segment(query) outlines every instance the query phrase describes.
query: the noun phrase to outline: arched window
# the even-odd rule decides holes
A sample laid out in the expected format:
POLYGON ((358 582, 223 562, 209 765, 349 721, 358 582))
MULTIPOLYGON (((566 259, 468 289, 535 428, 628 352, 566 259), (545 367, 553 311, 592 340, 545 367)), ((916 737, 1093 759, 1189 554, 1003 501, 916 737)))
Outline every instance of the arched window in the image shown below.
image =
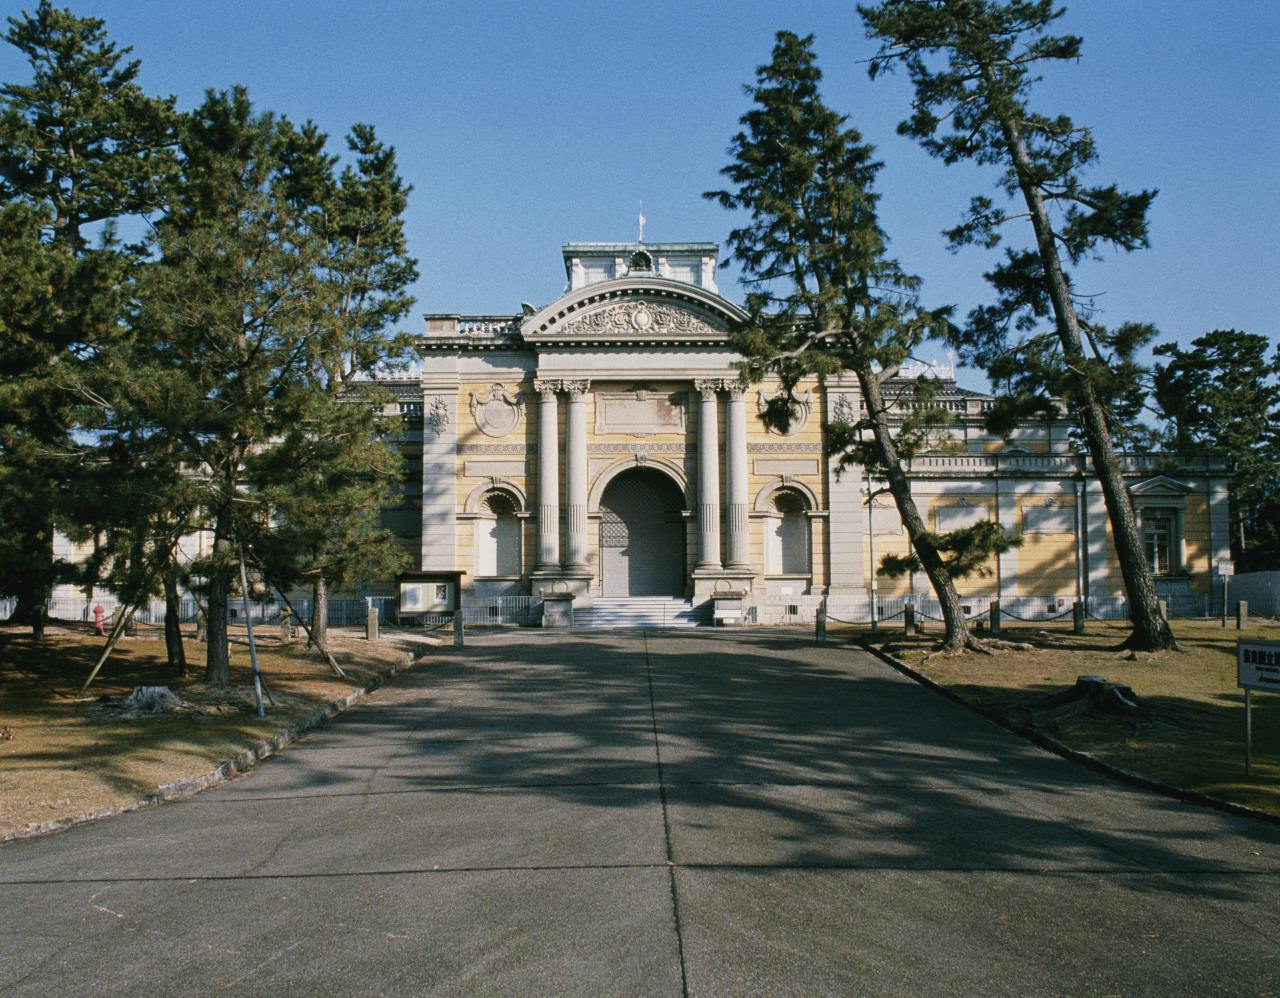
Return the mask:
POLYGON ((778 489, 769 500, 769 512, 765 519, 765 573, 771 575, 810 575, 810 565, 808 504, 803 494, 791 489, 778 489))
POLYGON ((475 522, 475 577, 508 577, 521 575, 521 525, 517 515, 518 506, 514 498, 506 492, 495 490, 485 495, 480 504, 479 514, 475 522))

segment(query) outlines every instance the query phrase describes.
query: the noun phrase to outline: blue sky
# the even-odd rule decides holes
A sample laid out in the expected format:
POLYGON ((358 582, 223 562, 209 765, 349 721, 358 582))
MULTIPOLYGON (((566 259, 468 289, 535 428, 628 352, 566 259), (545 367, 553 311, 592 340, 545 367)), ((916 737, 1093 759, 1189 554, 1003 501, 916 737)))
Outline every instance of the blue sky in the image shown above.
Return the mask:
MULTIPOLYGON (((147 91, 175 94, 184 109, 197 104, 206 88, 244 84, 259 107, 318 122, 338 143, 353 121, 368 121, 398 150, 402 171, 415 188, 407 221, 410 246, 421 265, 417 311, 515 312, 522 300, 544 304, 564 290, 559 248, 564 241, 634 240, 637 205, 644 199, 648 240, 724 240, 732 216, 699 195, 719 184, 727 143, 748 103, 741 88, 769 56, 775 30, 815 33, 827 100, 880 149, 883 222, 901 263, 924 278, 925 303, 970 307, 988 299, 981 275, 992 259, 978 249, 948 254, 938 233, 958 219, 970 195, 992 190, 991 170, 944 166, 893 132, 910 99, 905 79, 867 80, 864 60, 872 53, 850 0, 581 2, 467 2, 242 0, 82 0, 72 9, 105 18, 113 39, 133 46, 147 91)), ((1214 327, 1236 327, 1276 338, 1280 279, 1280 216, 1275 188, 1280 170, 1280 6, 1273 0, 1074 0, 1060 26, 1085 38, 1083 61, 1054 69, 1040 89, 1040 107, 1094 126, 1101 158, 1091 177, 1127 188, 1157 188, 1149 251, 1114 256, 1077 274, 1077 288, 1099 294, 1103 322, 1152 321, 1165 339, 1188 340, 1214 327)), ((26 80, 27 69, 7 45, 0 54, 0 80, 26 80)), ((720 275, 723 292, 740 298, 733 271, 720 275)))

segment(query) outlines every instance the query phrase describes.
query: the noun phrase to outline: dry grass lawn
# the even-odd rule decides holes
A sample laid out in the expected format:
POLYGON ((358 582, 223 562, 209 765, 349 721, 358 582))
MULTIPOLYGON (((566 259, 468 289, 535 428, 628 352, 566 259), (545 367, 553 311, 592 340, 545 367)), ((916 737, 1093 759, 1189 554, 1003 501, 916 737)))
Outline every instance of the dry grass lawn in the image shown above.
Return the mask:
POLYGON ((247 644, 242 631, 232 633, 232 686, 212 689, 202 681, 204 646, 187 637, 188 676, 176 677, 165 665, 164 643, 158 628, 139 627, 137 636, 123 638, 84 698, 78 692, 104 643, 88 626, 51 625, 42 644, 33 643, 28 629, 0 627, 0 836, 37 823, 136 801, 164 784, 206 773, 213 765, 298 721, 394 666, 427 651, 426 641, 392 637, 371 644, 353 632, 331 631, 332 651, 352 681, 342 681, 319 656, 307 653, 302 642, 282 646, 273 630, 258 632, 260 666, 276 702, 263 720, 256 717, 247 644), (192 706, 179 712, 125 719, 102 703, 101 697, 120 699, 140 685, 166 685, 192 706))
MULTIPOLYGON (((974 654, 929 657, 938 635, 907 639, 899 625, 872 636, 865 630, 855 632, 975 705, 1023 727, 1030 727, 1123 770, 1280 816, 1280 696, 1261 692, 1253 695, 1254 772, 1247 781, 1243 771, 1244 739, 1243 691, 1236 687, 1235 647, 1241 633, 1216 621, 1175 620, 1172 625, 1184 651, 1130 657, 1117 648, 1129 631, 1123 624, 1090 622, 1084 635, 1073 635, 1069 625, 1009 627, 1004 637, 1033 645, 1034 651, 1000 651, 990 657, 974 654), (1136 717, 1100 717, 1078 708, 1044 708, 1036 702, 1072 686, 1077 676, 1091 674, 1131 687, 1142 703, 1136 717)), ((1280 624, 1253 621, 1243 637, 1280 641, 1280 624)))

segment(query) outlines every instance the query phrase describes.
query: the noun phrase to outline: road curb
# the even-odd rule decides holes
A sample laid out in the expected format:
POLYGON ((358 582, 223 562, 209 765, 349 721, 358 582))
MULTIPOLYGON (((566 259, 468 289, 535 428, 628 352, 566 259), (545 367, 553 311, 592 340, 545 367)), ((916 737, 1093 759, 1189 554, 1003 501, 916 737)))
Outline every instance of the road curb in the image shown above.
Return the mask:
POLYGON ((1250 807, 1175 786, 1111 765, 1090 754, 1071 748, 1058 740, 1028 727, 1015 725, 1000 715, 972 703, 950 689, 863 640, 856 638, 856 644, 908 678, 1010 732, 1052 753, 1114 780, 1187 803, 1273 824, 1280 825, 1280 817, 1250 807))
POLYGON ((375 675, 363 685, 336 699, 327 702, 313 713, 253 745, 220 762, 205 773, 165 784, 139 800, 42 822, 28 824, 11 832, 0 834, 0 843, 52 834, 79 825, 165 803, 186 799, 254 768, 260 761, 273 755, 294 741, 365 699, 389 679, 423 660, 407 654, 403 661, 375 675))

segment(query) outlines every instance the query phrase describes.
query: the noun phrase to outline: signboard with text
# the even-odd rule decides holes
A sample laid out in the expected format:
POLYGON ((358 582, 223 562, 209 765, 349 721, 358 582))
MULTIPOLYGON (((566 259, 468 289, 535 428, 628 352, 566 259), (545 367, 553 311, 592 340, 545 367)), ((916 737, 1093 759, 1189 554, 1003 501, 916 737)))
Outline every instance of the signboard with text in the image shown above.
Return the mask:
POLYGON ((1230 577, 1234 575, 1234 563, 1229 560, 1221 560, 1217 562, 1217 574, 1221 577, 1230 577))
POLYGON ((1240 640, 1237 645, 1237 684, 1240 688, 1280 693, 1280 641, 1250 641, 1240 640))

